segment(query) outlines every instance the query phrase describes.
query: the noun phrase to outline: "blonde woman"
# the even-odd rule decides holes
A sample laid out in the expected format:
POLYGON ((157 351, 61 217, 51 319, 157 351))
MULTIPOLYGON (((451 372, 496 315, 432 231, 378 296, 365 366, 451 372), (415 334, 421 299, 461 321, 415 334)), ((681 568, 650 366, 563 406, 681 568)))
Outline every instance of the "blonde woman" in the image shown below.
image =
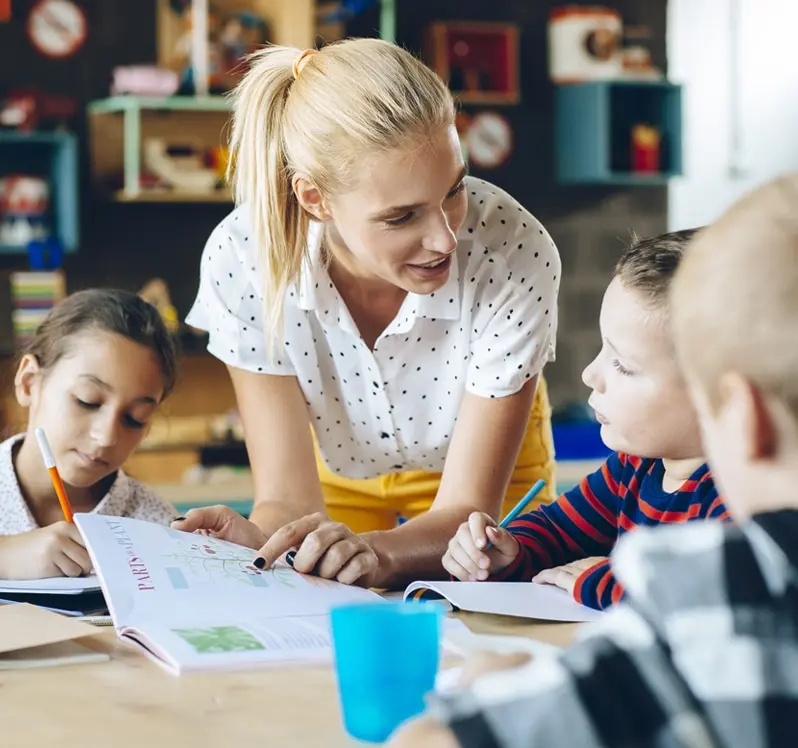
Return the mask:
POLYGON ((553 354, 560 266, 557 250, 543 227, 509 195, 493 185, 467 176, 454 123, 455 108, 448 88, 434 73, 401 48, 373 38, 334 43, 317 52, 272 46, 254 55, 251 68, 235 92, 231 143, 236 209, 212 232, 202 257, 200 289, 188 322, 210 332, 209 351, 228 365, 243 420, 256 489, 251 523, 223 506, 191 511, 176 527, 206 531, 260 549, 266 565, 296 547, 295 569, 348 583, 393 587, 413 578, 443 575, 441 559, 457 526, 475 510, 498 515, 504 502, 517 500, 538 477, 552 482, 550 414, 540 371, 553 354))

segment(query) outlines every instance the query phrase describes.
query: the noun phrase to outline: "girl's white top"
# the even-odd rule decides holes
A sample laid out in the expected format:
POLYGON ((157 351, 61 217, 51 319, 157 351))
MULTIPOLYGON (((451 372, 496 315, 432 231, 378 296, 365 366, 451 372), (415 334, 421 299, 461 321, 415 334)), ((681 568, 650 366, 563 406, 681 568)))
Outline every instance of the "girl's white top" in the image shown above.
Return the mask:
MULTIPOLYGON (((175 509, 170 503, 164 501, 143 485, 119 470, 114 481, 105 497, 95 507, 94 512, 105 515, 136 518, 163 524, 167 524, 178 515, 175 509)), ((13 535, 35 530, 38 526, 22 494, 13 462, 14 448, 26 435, 20 434, 8 439, 0 444, 0 535, 13 535)), ((42 461, 42 471, 47 470, 42 461)))
POLYGON ((186 322, 209 333, 208 351, 228 365, 255 373, 296 377, 303 392, 322 457, 330 470, 347 478, 364 478, 413 469, 441 472, 465 391, 487 398, 514 395, 553 358, 557 323, 557 298, 561 269, 557 248, 543 226, 508 194, 488 182, 468 177, 466 183, 469 205, 445 286, 428 295, 408 294, 396 317, 370 350, 361 338, 352 318, 320 260, 321 224, 312 225, 306 268, 286 295, 282 339, 270 349, 265 338, 261 255, 255 245, 245 205, 236 209, 213 230, 202 255, 199 292, 186 322))

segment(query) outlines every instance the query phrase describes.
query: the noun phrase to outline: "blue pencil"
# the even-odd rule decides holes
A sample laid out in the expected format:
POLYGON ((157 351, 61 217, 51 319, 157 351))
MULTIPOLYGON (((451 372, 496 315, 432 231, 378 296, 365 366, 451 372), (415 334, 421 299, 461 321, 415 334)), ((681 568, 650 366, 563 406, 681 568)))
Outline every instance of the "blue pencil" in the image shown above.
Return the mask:
POLYGON ((500 527, 505 528, 521 514, 532 500, 534 500, 546 484, 545 480, 540 479, 533 485, 527 493, 505 517, 499 524, 500 527))
MULTIPOLYGON (((505 528, 517 518, 537 496, 546 484, 545 480, 539 479, 530 489, 526 494, 504 518, 499 524, 499 527, 505 528)), ((488 550, 493 546, 489 541, 484 550, 488 550)))

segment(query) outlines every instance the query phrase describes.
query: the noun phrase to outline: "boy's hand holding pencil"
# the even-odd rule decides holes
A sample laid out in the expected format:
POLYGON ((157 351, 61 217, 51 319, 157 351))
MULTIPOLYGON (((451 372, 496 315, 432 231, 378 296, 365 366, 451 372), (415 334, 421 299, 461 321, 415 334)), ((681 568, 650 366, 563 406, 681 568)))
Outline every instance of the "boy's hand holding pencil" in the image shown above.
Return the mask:
POLYGON ((444 568, 460 581, 483 581, 512 564, 520 550, 520 544, 506 528, 520 515, 545 486, 545 481, 539 479, 498 526, 491 516, 482 512, 474 512, 460 527, 450 542, 442 561, 444 568))
POLYGON ((459 581, 483 581, 510 565, 519 553, 519 543, 506 529, 498 527, 494 519, 486 513, 474 512, 469 516, 468 521, 462 523, 457 532, 450 542, 443 560, 443 567, 459 581))

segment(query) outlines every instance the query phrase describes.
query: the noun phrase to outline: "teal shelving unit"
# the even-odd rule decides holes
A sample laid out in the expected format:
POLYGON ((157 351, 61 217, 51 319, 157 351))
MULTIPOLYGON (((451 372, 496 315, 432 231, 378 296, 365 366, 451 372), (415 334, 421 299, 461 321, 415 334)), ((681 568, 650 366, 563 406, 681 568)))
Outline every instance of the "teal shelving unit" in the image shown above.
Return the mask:
POLYGON ((555 112, 555 165, 557 178, 559 182, 627 186, 664 185, 673 177, 682 174, 682 86, 663 81, 617 81, 613 80, 560 86, 556 89, 555 112), (655 127, 661 134, 660 172, 654 173, 636 173, 631 170, 631 131, 633 126, 644 123, 655 127))
MULTIPOLYGON (((74 134, 66 131, 25 133, 11 130, 0 130, 0 177, 12 174, 29 174, 46 177, 50 184, 51 219, 54 233, 63 245, 66 252, 74 252, 79 246, 79 212, 78 157, 77 140, 74 134)), ((22 245, 0 245, 0 253, 24 253, 27 248, 22 245)))
POLYGON ((172 192, 148 192, 141 187, 142 158, 142 140, 148 136, 169 137, 185 137, 200 141, 210 147, 221 145, 225 139, 223 132, 229 118, 231 103, 225 96, 176 96, 161 98, 130 96, 118 96, 92 102, 88 106, 92 174, 95 184, 102 188, 110 179, 122 175, 123 188, 113 193, 113 200, 125 202, 230 202, 231 196, 229 190, 221 190, 205 194, 172 192))

